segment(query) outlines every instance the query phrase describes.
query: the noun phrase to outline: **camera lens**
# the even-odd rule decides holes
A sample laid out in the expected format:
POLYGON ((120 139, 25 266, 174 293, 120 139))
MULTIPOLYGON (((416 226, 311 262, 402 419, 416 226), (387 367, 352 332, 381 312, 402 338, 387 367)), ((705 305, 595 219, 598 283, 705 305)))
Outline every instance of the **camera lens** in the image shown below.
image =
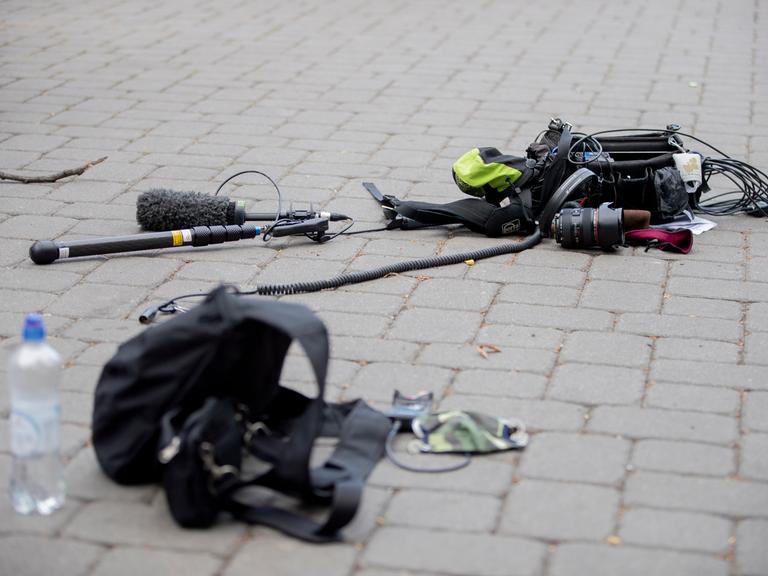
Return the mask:
POLYGON ((590 248, 597 247, 607 250, 624 243, 624 236, 622 222, 624 211, 620 208, 611 208, 608 203, 604 203, 598 208, 574 208, 564 209, 557 213, 553 219, 551 227, 551 235, 555 238, 556 242, 566 248, 590 248))

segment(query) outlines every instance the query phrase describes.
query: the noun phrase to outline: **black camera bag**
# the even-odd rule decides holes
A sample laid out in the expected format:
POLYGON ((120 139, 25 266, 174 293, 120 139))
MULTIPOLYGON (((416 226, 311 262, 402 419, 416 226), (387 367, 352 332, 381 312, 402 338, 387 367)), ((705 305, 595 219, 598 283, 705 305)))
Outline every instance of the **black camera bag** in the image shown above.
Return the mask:
POLYGON ((267 525, 309 542, 338 541, 340 529, 352 519, 359 505, 366 478, 384 452, 384 442, 391 428, 390 420, 361 401, 339 404, 325 403, 324 394, 329 352, 327 332, 319 318, 302 305, 240 297, 221 287, 210 293, 202 304, 125 342, 104 368, 96 388, 93 421, 93 445, 102 470, 117 483, 130 484, 163 482, 171 514, 184 527, 209 527, 223 511, 249 523, 267 525), (301 344, 312 366, 319 390, 314 399, 278 384, 286 352, 294 338, 301 344), (249 499, 255 486, 295 497, 300 504, 328 506, 330 512, 323 523, 292 510, 249 499), (322 436, 339 438, 329 458, 322 466, 310 467, 310 455, 317 439, 322 436), (255 465, 246 470, 246 460, 255 465))
POLYGON ((585 190, 586 199, 583 205, 595 208, 607 201, 618 208, 650 211, 653 224, 671 220, 689 206, 688 194, 675 168, 673 154, 683 151, 683 142, 675 132, 677 127, 670 127, 669 131, 645 132, 615 136, 597 135, 586 141, 579 135, 572 134, 568 123, 553 121, 538 142, 528 147, 529 156, 536 154, 544 160, 540 179, 532 184, 532 206, 534 214, 538 217, 563 182, 582 167, 587 168, 597 175, 596 182, 585 190), (597 148, 597 142, 602 153, 589 158, 584 156, 597 148))

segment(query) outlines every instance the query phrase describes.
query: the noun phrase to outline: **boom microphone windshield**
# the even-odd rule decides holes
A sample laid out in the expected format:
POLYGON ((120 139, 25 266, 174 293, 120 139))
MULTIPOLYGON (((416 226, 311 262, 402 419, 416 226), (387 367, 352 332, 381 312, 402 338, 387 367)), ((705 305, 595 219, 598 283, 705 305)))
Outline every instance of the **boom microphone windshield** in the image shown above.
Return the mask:
MULTIPOLYGON (((200 226, 242 224, 246 221, 271 221, 276 219, 276 213, 250 213, 245 211, 245 203, 241 201, 233 201, 226 197, 211 195, 199 192, 183 192, 166 189, 153 189, 138 195, 136 216, 138 224, 146 231, 161 231, 200 226)), ((279 218, 299 220, 321 217, 335 221, 349 219, 342 214, 301 210, 292 210, 280 214, 279 218)))
MULTIPOLYGON (((136 217, 138 223, 143 229, 151 231, 162 231, 204 225, 223 225, 236 223, 236 204, 225 197, 213 196, 199 192, 178 192, 166 189, 153 189, 138 195, 136 217)), ((239 223, 245 222, 243 218, 239 223)))

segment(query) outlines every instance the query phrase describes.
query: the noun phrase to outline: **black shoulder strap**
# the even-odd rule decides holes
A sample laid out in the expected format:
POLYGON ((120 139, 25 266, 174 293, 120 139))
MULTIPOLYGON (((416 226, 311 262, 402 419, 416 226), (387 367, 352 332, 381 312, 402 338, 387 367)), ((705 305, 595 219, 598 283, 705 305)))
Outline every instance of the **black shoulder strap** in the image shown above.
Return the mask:
POLYGON ((597 175, 589 169, 582 167, 569 176, 555 191, 541 210, 539 218, 539 225, 542 232, 545 236, 549 236, 550 225, 555 215, 561 208, 564 203, 571 198, 573 193, 579 190, 584 182, 594 178, 597 179, 597 175))
MULTIPOLYGON (((235 314, 247 319, 261 322, 279 330, 287 335, 292 339, 298 340, 305 352, 313 369, 318 387, 318 395, 321 399, 324 395, 326 382, 329 352, 328 334, 323 322, 308 308, 302 305, 276 302, 227 294, 225 298, 220 298, 221 305, 220 310, 225 317, 235 314), (236 310, 237 306, 241 306, 241 310, 236 310)), ((225 290, 222 286, 217 290, 225 290)))
POLYGON ((326 381, 329 352, 327 331, 322 321, 307 308, 295 305, 287 306, 254 305, 252 299, 231 297, 221 306, 222 314, 241 313, 245 318, 261 322, 280 330, 299 342, 305 351, 317 379, 318 395, 307 402, 304 412, 294 422, 289 439, 273 469, 252 483, 299 495, 305 501, 330 502, 330 513, 323 524, 288 510, 271 506, 253 506, 238 499, 239 490, 222 497, 222 505, 243 522, 270 526, 294 537, 313 542, 330 542, 340 540, 339 532, 354 516, 358 508, 367 476, 382 456, 386 437, 391 427, 389 419, 360 401, 344 405, 327 405, 323 399, 326 381), (309 469, 309 458, 316 439, 322 432, 325 419, 334 422, 339 441, 333 453, 325 465, 315 470, 309 469), (243 306, 242 310, 236 311, 233 306, 243 306))
MULTIPOLYGON (((266 525, 303 540, 318 543, 339 541, 340 537, 339 531, 351 521, 358 509, 367 477, 383 455, 385 440, 392 426, 389 418, 371 408, 361 400, 347 405, 327 405, 326 412, 330 411, 331 428, 340 423, 340 429, 331 430, 339 435, 339 441, 331 456, 324 465, 312 471, 313 500, 330 503, 330 513, 322 523, 288 510, 271 506, 254 506, 239 500, 237 492, 225 499, 224 506, 237 518, 248 523, 266 525)), ((268 476, 254 483, 268 485, 272 484, 272 478, 268 476)))

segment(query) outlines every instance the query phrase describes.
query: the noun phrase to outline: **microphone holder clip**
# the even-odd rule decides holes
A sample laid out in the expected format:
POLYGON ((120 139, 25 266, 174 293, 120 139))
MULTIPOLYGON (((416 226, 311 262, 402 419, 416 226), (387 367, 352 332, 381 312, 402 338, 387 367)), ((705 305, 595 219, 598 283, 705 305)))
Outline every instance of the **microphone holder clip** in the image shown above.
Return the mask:
POLYGON ((293 235, 303 235, 316 242, 321 243, 331 238, 326 233, 329 226, 329 218, 310 218, 302 220, 291 220, 279 222, 272 227, 265 236, 265 240, 271 237, 279 237, 293 235))

